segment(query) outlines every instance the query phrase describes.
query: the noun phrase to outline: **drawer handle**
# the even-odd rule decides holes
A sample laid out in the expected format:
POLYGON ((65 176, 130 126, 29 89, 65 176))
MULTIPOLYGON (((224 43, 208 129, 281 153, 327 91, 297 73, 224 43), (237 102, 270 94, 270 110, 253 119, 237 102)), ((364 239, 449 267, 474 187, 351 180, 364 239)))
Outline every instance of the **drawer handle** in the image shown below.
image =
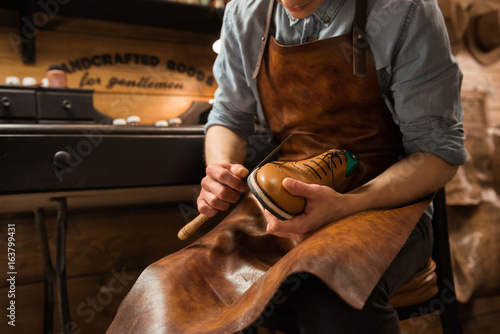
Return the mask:
POLYGON ((63 107, 66 109, 70 109, 72 108, 71 101, 66 99, 67 100, 63 100, 62 103, 63 107))
POLYGON ((53 161, 54 165, 62 169, 64 169, 71 166, 71 156, 68 152, 64 151, 59 151, 55 153, 53 157, 53 161))
POLYGON ((4 107, 10 107, 11 103, 11 101, 9 97, 4 96, 4 97, 1 98, 1 102, 4 107))

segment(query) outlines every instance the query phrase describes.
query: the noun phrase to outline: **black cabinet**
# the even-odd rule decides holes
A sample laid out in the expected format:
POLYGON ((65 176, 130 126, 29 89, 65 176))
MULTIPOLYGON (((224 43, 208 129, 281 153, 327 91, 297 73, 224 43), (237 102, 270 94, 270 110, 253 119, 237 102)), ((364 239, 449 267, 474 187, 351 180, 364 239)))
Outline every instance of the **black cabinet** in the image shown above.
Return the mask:
MULTIPOLYGON (((167 186, 199 184, 205 173, 205 164, 203 159, 204 135, 204 126, 191 126, 159 128, 152 126, 126 126, 71 124, 0 124, 0 195, 27 193, 158 186, 167 186)), ((269 143, 265 132, 261 127, 251 139, 248 151, 246 167, 252 168, 272 151, 273 145, 269 143)))
POLYGON ((204 174, 203 149, 204 136, 203 127, 161 129, 153 127, 97 125, 14 125, 0 125, 0 194, 95 189, 192 184, 199 183, 204 174))

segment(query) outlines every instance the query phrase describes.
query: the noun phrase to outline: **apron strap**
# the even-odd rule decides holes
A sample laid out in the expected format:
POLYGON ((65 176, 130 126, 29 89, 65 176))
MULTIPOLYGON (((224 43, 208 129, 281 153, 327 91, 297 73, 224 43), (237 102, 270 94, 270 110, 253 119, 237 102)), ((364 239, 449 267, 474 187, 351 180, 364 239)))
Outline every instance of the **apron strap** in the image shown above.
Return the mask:
POLYGON ((365 32, 367 16, 367 0, 357 0, 355 8, 355 14, 353 26, 353 36, 352 40, 353 50, 353 72, 354 76, 362 78, 366 75, 366 48, 368 44, 365 32))
MULTIPOLYGON (((356 0, 355 14, 352 32, 353 58, 353 74, 357 77, 364 77, 366 74, 366 48, 367 44, 365 32, 366 22, 367 0, 356 0)), ((275 0, 270 0, 266 21, 266 24, 260 48, 256 65, 252 77, 255 81, 259 73, 269 34, 275 0)))
POLYGON ((260 49, 255 69, 252 78, 255 80, 257 77, 262 63, 263 55, 265 51, 266 46, 269 35, 270 28, 272 19, 273 8, 274 6, 275 0, 270 0, 266 21, 266 27, 265 25, 264 35, 262 36, 262 40, 260 49))

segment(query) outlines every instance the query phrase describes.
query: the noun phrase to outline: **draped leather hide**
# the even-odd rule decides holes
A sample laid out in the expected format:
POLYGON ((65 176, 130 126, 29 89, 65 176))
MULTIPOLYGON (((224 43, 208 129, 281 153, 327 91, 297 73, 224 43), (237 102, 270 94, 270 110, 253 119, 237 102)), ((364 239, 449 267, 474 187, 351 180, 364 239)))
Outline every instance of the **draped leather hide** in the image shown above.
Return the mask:
POLYGON ((252 195, 248 194, 224 220, 209 233, 184 249, 168 256, 151 265, 143 272, 122 304, 107 333, 111 334, 122 333, 231 333, 244 329, 260 316, 267 306, 272 313, 273 302, 278 302, 280 284, 293 273, 307 272, 316 275, 353 307, 360 309, 383 273, 411 232, 416 222, 429 203, 430 198, 408 206, 392 210, 371 210, 342 219, 319 230, 306 240, 297 245, 288 239, 279 238, 265 233, 266 224, 262 207, 252 195))

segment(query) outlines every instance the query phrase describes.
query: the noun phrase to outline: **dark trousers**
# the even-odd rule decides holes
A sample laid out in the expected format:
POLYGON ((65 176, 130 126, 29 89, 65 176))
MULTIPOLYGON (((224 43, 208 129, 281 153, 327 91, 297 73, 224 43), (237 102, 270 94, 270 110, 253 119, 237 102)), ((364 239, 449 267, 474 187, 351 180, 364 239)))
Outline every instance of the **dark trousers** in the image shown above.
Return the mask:
POLYGON ((399 321, 395 309, 389 305, 389 298, 416 273, 425 267, 432 252, 432 245, 433 241, 431 219, 424 214, 401 250, 375 287, 362 310, 356 310, 344 302, 339 296, 313 275, 305 273, 299 273, 290 277, 285 281, 259 318, 254 324, 242 332, 247 333, 256 333, 255 328, 259 326, 274 329, 279 329, 287 333, 336 334, 385 334, 400 333, 399 321))

